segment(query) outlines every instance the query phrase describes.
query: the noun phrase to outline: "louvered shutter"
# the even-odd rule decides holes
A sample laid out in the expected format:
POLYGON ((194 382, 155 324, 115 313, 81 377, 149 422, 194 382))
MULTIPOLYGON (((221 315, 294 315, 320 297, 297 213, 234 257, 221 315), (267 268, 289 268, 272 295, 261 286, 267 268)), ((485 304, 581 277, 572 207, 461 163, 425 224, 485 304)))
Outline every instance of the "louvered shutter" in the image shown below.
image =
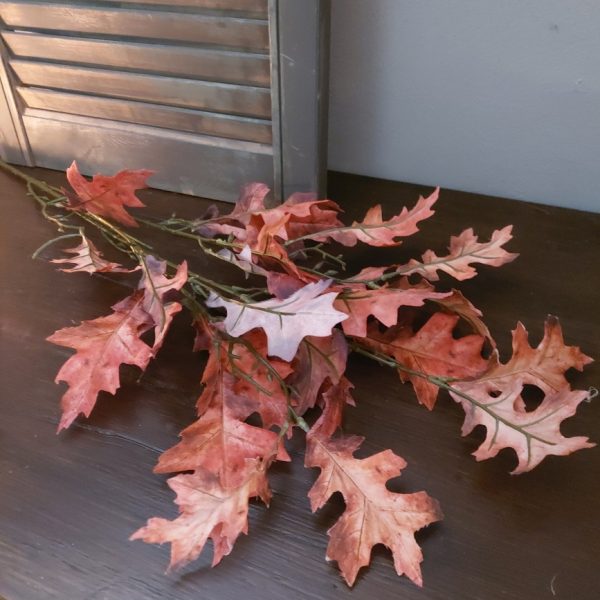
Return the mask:
POLYGON ((109 172, 125 167, 156 169, 152 182, 155 187, 218 199, 234 200, 242 183, 257 180, 273 185, 277 197, 299 189, 318 190, 323 176, 326 55, 327 2, 319 0, 167 0, 81 1, 51 2, 27 1, 1 2, 3 71, 0 75, 4 94, 0 101, 0 150, 12 162, 62 169, 75 157, 84 173, 109 172))

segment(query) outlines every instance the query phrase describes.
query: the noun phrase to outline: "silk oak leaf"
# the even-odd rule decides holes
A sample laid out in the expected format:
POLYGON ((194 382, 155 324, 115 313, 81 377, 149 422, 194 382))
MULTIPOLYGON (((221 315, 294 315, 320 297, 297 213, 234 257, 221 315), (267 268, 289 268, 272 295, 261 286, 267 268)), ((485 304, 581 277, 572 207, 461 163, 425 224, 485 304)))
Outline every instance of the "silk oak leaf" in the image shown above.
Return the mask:
POLYGON ((63 328, 46 339, 55 344, 75 349, 77 353, 69 358, 56 375, 56 382, 63 381, 69 385, 69 389, 63 396, 61 401, 62 413, 58 431, 68 427, 80 413, 88 417, 93 409, 99 392, 104 391, 114 394, 120 385, 119 376, 119 368, 121 364, 135 365, 144 370, 153 356, 152 349, 140 339, 142 334, 152 327, 151 323, 142 307, 144 292, 138 291, 112 307, 114 312, 110 315, 89 321, 83 321, 79 326, 63 328))
POLYGON ((262 328, 267 335, 269 355, 276 356, 288 361, 293 359, 303 338, 307 336, 325 337, 330 335, 333 327, 348 317, 347 315, 334 309, 333 305, 337 292, 323 293, 329 286, 331 282, 327 280, 322 280, 308 284, 284 300, 272 299, 255 303, 244 303, 237 301, 227 300, 213 293, 206 302, 207 306, 214 308, 224 307, 227 313, 223 326, 229 335, 237 337, 255 328, 262 328))
POLYGON ((410 326, 405 325, 391 328, 381 333, 375 325, 370 328, 367 337, 361 340, 362 344, 384 355, 389 356, 414 373, 407 372, 399 368, 398 372, 402 381, 410 381, 414 388, 419 402, 431 410, 435 405, 440 387, 415 373, 443 379, 468 379, 477 377, 484 373, 489 363, 481 354, 485 338, 474 333, 455 340, 452 333, 459 319, 457 315, 434 313, 425 324, 415 333, 410 326))
POLYGON ((58 430, 66 429, 80 413, 88 417, 95 405, 99 391, 105 391, 114 394, 120 386, 119 371, 121 363, 137 366, 143 371, 160 348, 175 313, 181 309, 181 305, 174 301, 166 302, 168 292, 179 290, 187 278, 187 268, 185 262, 180 265, 174 278, 168 279, 164 273, 165 264, 149 256, 144 261, 145 266, 138 290, 112 307, 113 314, 88 321, 83 321, 79 326, 63 328, 47 338, 51 343, 75 349, 77 353, 70 357, 58 372, 56 382, 65 381, 70 387, 61 400, 62 414, 58 430), (152 348, 140 338, 153 327, 155 332, 152 348))
POLYGON ((363 221, 355 222, 351 225, 325 229, 320 232, 303 236, 303 238, 318 241, 325 241, 332 239, 345 246, 353 247, 359 241, 368 245, 380 247, 398 246, 402 242, 398 238, 410 236, 418 231, 418 223, 432 216, 434 212, 431 208, 439 196, 439 188, 436 188, 432 194, 426 198, 420 197, 416 205, 410 210, 404 207, 400 213, 388 220, 383 219, 381 204, 368 209, 363 221))
POLYGON ((103 258, 102 254, 96 247, 91 240, 81 233, 81 243, 77 246, 73 248, 62 250, 67 254, 73 255, 69 258, 55 259, 49 261, 56 264, 72 264, 70 268, 61 267, 60 270, 67 273, 84 272, 91 274, 98 273, 130 273, 139 269, 139 266, 133 269, 128 269, 117 263, 107 261, 103 258))
POLYGON ((337 297, 334 307, 348 315, 348 319, 342 323, 342 329, 346 335, 357 337, 367 337, 367 322, 370 316, 374 317, 385 326, 390 327, 396 325, 398 318, 398 309, 402 306, 410 306, 415 307, 422 306, 426 300, 434 300, 449 297, 449 293, 436 292, 430 285, 411 286, 405 279, 392 287, 388 285, 373 289, 361 284, 354 284, 337 297))
POLYGON ((274 426, 281 430, 285 427, 289 419, 287 385, 284 380, 294 371, 291 364, 276 358, 268 357, 266 339, 264 332, 260 330, 253 330, 233 343, 233 347, 229 355, 229 362, 226 367, 231 374, 236 377, 235 390, 238 394, 254 398, 256 402, 256 411, 260 416, 264 429, 270 429, 274 426))
POLYGON ((132 535, 130 540, 142 540, 148 543, 171 543, 171 556, 169 571, 176 570, 197 559, 209 538, 213 541, 213 567, 232 551, 235 542, 241 533, 247 534, 249 500, 258 496, 268 507, 271 495, 265 472, 266 465, 260 461, 248 461, 244 466, 239 482, 232 486, 224 486, 217 475, 208 471, 198 470, 191 474, 178 475, 169 479, 168 484, 177 495, 175 502, 179 507, 180 515, 174 520, 154 517, 148 520, 147 524, 132 535))
POLYGON ((97 174, 90 181, 81 175, 74 160, 66 172, 67 178, 75 193, 67 192, 68 208, 75 210, 83 210, 101 216, 107 217, 126 226, 137 227, 138 223, 125 209, 125 207, 141 207, 145 206, 133 192, 148 187, 146 181, 155 172, 148 170, 123 170, 112 176, 97 174))
POLYGON ((296 412, 301 415, 316 405, 321 391, 324 385, 338 384, 344 373, 346 368, 348 353, 348 345, 344 336, 339 330, 334 329, 331 336, 325 337, 308 337, 303 340, 293 363, 293 373, 286 379, 293 391, 292 396, 296 412))
POLYGON ((544 337, 538 347, 534 349, 529 345, 527 331, 520 322, 513 332, 513 355, 507 364, 499 363, 497 352, 493 355, 490 367, 483 375, 471 381, 455 382, 450 396, 465 409, 466 416, 462 429, 462 435, 467 435, 478 425, 484 425, 487 431, 486 439, 473 454, 478 461, 491 458, 504 448, 513 448, 517 454, 518 465, 511 473, 518 474, 531 470, 549 455, 567 455, 577 450, 595 446, 582 436, 566 438, 559 432, 562 421, 576 413, 577 406, 589 396, 587 391, 572 391, 564 375, 569 368, 581 369, 592 360, 575 347, 565 346, 560 325, 556 317, 549 317, 545 325, 544 337), (534 385, 544 393, 543 402, 534 410, 528 411, 522 394, 525 385, 534 385))
MULTIPOLYGON (((217 475, 224 486, 231 487, 238 485, 244 476, 246 461, 250 459, 264 459, 272 454, 274 448, 279 448, 279 436, 274 432, 248 424, 244 421, 259 408, 259 400, 254 396, 236 392, 236 378, 227 372, 223 364, 226 347, 217 345, 211 352, 212 356, 203 380, 206 386, 198 402, 199 419, 181 432, 181 441, 160 456, 155 472, 160 473, 194 470, 203 470, 217 475)), ((282 460, 289 460, 284 449, 280 446, 278 458, 282 460)))
POLYGON ((344 513, 328 532, 330 538, 326 559, 336 561, 344 578, 349 586, 353 586, 360 568, 369 564, 373 546, 381 543, 392 551, 396 572, 400 575, 404 574, 419 586, 423 585, 420 564, 423 558, 421 550, 413 537, 417 531, 441 519, 442 515, 438 502, 423 492, 404 494, 391 492, 386 487, 387 481, 398 476, 406 465, 406 461, 389 450, 358 460, 353 455, 362 442, 362 438, 354 436, 330 438, 317 432, 308 434, 305 466, 321 468, 321 473, 308 494, 313 512, 321 508, 336 491, 343 495, 345 506, 344 513))
POLYGON ((153 351, 155 355, 161 347, 172 322, 174 315, 181 311, 182 305, 173 298, 179 297, 177 293, 187 283, 188 273, 187 261, 183 261, 177 268, 173 277, 167 277, 166 272, 166 262, 159 260, 149 254, 143 260, 143 276, 138 287, 144 291, 143 302, 143 309, 149 316, 154 327, 154 334, 153 351))
POLYGON ((457 236, 451 238, 448 255, 440 257, 431 250, 426 251, 422 257, 422 261, 411 260, 407 265, 399 267, 397 271, 405 275, 416 273, 432 281, 440 280, 437 271, 442 271, 461 281, 477 276, 477 271, 472 265, 477 263, 498 267, 515 260, 519 255, 507 252, 502 246, 512 239, 512 225, 499 230, 494 231, 489 242, 480 242, 470 227, 457 236))

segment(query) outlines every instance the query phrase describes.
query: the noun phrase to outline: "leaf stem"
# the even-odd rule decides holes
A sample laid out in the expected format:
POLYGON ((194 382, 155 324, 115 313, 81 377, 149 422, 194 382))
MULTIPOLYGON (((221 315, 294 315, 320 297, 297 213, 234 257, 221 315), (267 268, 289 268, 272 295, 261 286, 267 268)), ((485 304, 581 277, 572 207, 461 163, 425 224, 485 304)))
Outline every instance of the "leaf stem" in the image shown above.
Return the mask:
POLYGON ((36 259, 43 250, 49 246, 59 241, 64 239, 76 237, 79 237, 83 234, 81 233, 75 233, 62 235, 54 238, 47 241, 35 250, 31 257, 32 259, 36 259))

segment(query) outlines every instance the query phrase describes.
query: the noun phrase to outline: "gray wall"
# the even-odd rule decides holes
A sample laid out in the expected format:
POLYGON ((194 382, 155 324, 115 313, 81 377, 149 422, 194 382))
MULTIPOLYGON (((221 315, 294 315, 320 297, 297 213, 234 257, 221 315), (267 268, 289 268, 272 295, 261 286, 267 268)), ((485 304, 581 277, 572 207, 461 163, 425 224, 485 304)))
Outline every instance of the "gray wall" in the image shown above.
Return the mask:
POLYGON ((426 184, 588 210, 600 211, 600 0, 333 0, 332 28, 329 168, 337 170, 426 184))

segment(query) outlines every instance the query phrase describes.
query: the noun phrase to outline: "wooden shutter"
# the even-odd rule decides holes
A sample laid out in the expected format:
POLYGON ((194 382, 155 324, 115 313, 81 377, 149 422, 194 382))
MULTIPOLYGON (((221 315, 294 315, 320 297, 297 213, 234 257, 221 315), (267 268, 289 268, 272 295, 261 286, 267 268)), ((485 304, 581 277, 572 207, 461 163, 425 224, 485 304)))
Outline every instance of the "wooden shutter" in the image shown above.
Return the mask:
POLYGON ((76 1, 53 2, 17 1, 0 3, 3 71, 0 75, 4 94, 0 99, 0 145, 3 155, 12 162, 64 169, 74 157, 84 173, 109 172, 124 168, 151 168, 157 171, 151 182, 155 187, 226 200, 235 200, 242 183, 259 180, 274 186, 277 198, 298 189, 317 191, 323 176, 326 53, 322 51, 328 4, 319 0, 168 0, 76 1))

